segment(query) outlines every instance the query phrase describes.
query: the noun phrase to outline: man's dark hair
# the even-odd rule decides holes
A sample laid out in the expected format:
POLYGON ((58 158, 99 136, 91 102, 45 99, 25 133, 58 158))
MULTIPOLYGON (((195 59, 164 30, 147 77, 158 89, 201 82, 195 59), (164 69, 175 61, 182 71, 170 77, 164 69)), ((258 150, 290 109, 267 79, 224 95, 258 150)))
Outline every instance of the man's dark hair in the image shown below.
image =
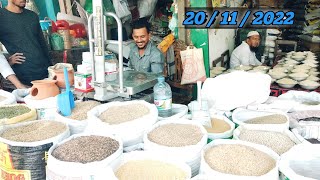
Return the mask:
POLYGON ((150 28, 151 26, 147 19, 145 18, 141 18, 137 20, 133 22, 132 21, 131 27, 132 25, 132 29, 137 29, 146 28, 148 33, 150 32, 150 28))

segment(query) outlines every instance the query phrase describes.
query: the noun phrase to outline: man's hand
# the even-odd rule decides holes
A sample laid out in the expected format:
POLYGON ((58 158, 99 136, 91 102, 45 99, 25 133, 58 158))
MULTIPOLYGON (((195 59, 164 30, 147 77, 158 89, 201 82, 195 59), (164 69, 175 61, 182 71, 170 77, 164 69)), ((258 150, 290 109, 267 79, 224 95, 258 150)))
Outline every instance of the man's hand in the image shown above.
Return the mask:
POLYGON ((13 54, 12 56, 10 56, 8 61, 11 66, 15 64, 21 64, 25 61, 26 57, 22 55, 24 54, 22 53, 17 53, 13 54))

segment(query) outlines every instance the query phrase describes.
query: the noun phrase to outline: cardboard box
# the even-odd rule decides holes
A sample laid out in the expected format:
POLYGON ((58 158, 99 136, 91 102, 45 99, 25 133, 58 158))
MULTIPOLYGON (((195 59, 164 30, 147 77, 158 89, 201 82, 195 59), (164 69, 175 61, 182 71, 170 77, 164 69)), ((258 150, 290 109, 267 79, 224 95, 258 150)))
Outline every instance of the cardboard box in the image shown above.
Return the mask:
POLYGON ((90 74, 85 74, 77 73, 77 71, 74 75, 74 86, 76 90, 83 92, 89 92, 93 90, 93 89, 90 84, 92 79, 92 75, 90 74))

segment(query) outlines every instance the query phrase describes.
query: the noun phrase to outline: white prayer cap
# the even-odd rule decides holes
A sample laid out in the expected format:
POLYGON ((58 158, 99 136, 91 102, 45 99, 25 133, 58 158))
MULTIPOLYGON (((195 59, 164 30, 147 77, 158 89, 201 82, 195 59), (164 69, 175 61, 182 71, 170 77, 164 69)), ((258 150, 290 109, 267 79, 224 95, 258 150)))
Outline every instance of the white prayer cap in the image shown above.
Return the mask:
POLYGON ((259 35, 260 34, 256 31, 251 31, 247 34, 247 38, 248 37, 255 35, 259 35))

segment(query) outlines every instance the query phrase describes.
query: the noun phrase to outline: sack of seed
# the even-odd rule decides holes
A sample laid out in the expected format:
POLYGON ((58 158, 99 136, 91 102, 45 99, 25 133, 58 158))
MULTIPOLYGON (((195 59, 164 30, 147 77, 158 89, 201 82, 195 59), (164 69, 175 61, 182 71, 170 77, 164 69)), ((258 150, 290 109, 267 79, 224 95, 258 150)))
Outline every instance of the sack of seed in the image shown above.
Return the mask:
POLYGON ((38 120, 34 121, 28 122, 5 126, 5 128, 0 131, 0 149, 3 154, 5 159, 0 163, 0 167, 2 170, 2 174, 6 174, 9 176, 13 172, 16 177, 20 177, 17 179, 34 180, 42 180, 46 178, 47 153, 50 147, 66 138, 70 135, 69 129, 67 125, 63 123, 50 120, 38 120))
POLYGON ((161 121, 157 123, 150 129, 147 132, 144 136, 144 150, 148 151, 152 151, 159 156, 165 154, 165 156, 169 157, 173 160, 184 162, 188 164, 191 168, 193 176, 197 174, 199 169, 200 163, 200 157, 201 149, 206 145, 207 141, 207 133, 203 126, 200 123, 192 121, 180 119, 175 120, 161 121))
POLYGON ((280 180, 294 179, 301 180, 314 180, 319 179, 320 175, 320 170, 319 172, 320 164, 320 144, 299 144, 291 149, 287 152, 282 155, 279 164, 280 176, 280 180))
POLYGON ((266 129, 263 125, 259 127, 257 126, 253 126, 248 124, 246 125, 242 125, 235 129, 234 133, 233 134, 233 138, 237 140, 247 141, 253 143, 264 145, 270 148, 274 151, 280 156, 284 153, 288 151, 293 147, 298 144, 303 143, 308 143, 307 141, 303 139, 304 138, 299 135, 295 135, 290 131, 286 129, 284 130, 274 130, 266 129))
POLYGON ((114 167, 114 173, 118 180, 141 179, 149 180, 153 179, 170 180, 175 179, 182 180, 191 179, 191 169, 186 163, 180 162, 175 161, 165 156, 159 156, 153 152, 147 151, 134 151, 129 153, 125 153, 122 157, 120 163, 114 167))
POLYGON ((15 96, 11 93, 0 89, 0 103, 1 107, 3 105, 16 104, 16 100, 15 96))
POLYGON ((95 180, 104 179, 112 179, 113 175, 113 171, 107 171, 108 167, 119 163, 123 150, 123 145, 121 139, 111 135, 102 134, 98 133, 83 133, 74 135, 63 141, 53 146, 50 149, 48 153, 47 180, 66 179, 64 178, 71 179, 95 180))
POLYGON ((120 102, 112 102, 104 104, 97 106, 88 112, 88 126, 86 131, 91 132, 95 132, 99 131, 104 132, 111 132, 111 133, 119 136, 122 140, 125 147, 131 146, 143 142, 143 136, 146 130, 150 128, 154 124, 157 122, 158 112, 156 106, 145 101, 139 100, 134 101, 120 102))
POLYGON ((0 125, 14 124, 17 123, 21 122, 34 120, 37 119, 37 114, 35 109, 23 104, 14 104, 10 105, 6 105, 0 106, 0 125))
POLYGON ((218 139, 220 140, 215 140, 208 144, 204 147, 201 153, 201 159, 200 174, 209 177, 214 177, 217 179, 240 180, 279 180, 278 166, 279 156, 275 152, 268 148, 264 146, 243 141, 238 140, 234 140, 218 139))
POLYGON ((94 108, 102 103, 95 101, 76 101, 75 103, 75 107, 72 111, 71 115, 66 117, 62 115, 58 112, 55 112, 55 118, 57 121, 61 121, 67 123, 70 129, 70 131, 71 135, 81 133, 84 131, 87 126, 88 122, 87 121, 87 112, 94 108))
POLYGON ((253 126, 264 126, 265 129, 275 130, 279 130, 280 131, 285 129, 289 129, 289 118, 287 114, 281 111, 275 110, 270 110, 266 111, 260 110, 253 110, 241 108, 237 108, 232 114, 232 121, 238 125, 242 125, 249 124, 253 126))

